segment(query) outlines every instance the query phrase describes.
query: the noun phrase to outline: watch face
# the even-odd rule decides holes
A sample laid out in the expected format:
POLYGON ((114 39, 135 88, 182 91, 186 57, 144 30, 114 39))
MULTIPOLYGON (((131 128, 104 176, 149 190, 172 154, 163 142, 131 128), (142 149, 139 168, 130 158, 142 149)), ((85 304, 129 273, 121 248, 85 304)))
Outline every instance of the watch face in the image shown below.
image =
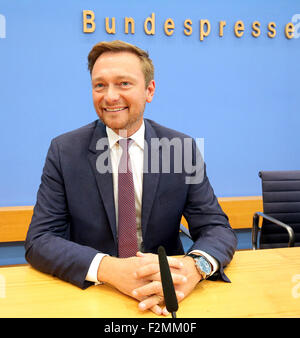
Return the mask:
POLYGON ((201 270, 207 275, 209 275, 211 272, 211 266, 207 260, 205 258, 201 257, 198 259, 198 263, 201 270))

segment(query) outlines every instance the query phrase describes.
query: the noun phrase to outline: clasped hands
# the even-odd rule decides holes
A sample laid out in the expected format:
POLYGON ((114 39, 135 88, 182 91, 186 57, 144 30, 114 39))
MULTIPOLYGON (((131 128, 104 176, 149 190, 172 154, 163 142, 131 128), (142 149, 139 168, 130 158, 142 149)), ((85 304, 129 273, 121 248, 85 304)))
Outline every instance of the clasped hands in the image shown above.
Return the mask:
MULTIPOLYGON (((138 300, 139 302, 138 306, 141 311, 150 310, 158 315, 167 315, 169 314, 165 306, 159 266, 158 255, 146 253, 137 252, 136 257, 124 258, 118 258, 109 256, 105 256, 99 266, 98 271, 98 280, 110 284, 121 292, 138 300)), ((178 302, 184 299, 195 287, 201 278, 195 266, 194 260, 188 256, 182 257, 168 257, 168 261, 170 268, 173 281, 178 302)))

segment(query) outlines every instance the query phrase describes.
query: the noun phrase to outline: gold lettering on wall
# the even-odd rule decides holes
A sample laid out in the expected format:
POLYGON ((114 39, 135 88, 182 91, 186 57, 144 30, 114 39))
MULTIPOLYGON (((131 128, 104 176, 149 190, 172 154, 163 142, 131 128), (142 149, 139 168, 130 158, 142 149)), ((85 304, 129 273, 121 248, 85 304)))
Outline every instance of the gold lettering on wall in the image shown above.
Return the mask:
POLYGON ((114 16, 111 20, 112 23, 110 28, 109 20, 110 22, 110 18, 106 17, 105 20, 105 28, 107 33, 110 34, 114 34, 116 33, 115 18, 114 16))
POLYGON ((89 10, 83 10, 83 32, 86 33, 92 33, 94 32, 96 27, 95 22, 95 15, 93 11, 89 10))
POLYGON ((153 14, 145 20, 144 25, 144 29, 146 34, 149 35, 154 35, 155 33, 155 13, 151 13, 153 14), (149 24, 151 28, 149 30, 149 24))
POLYGON ((131 34, 135 34, 135 23, 134 19, 130 17, 131 18, 125 17, 125 33, 128 34, 129 30, 129 25, 130 23, 131 30, 131 34))
POLYGON ((164 31, 166 35, 171 36, 174 32, 175 24, 173 20, 169 18, 169 19, 166 20, 164 26, 164 31))
POLYGON ((200 20, 200 41, 203 41, 204 37, 207 37, 209 35, 211 30, 211 26, 209 20, 200 20))
POLYGON ((220 21, 219 24, 219 36, 222 37, 223 37, 224 32, 223 31, 223 30, 226 25, 226 21, 220 21))
POLYGON ((240 20, 236 22, 234 26, 234 31, 235 35, 239 38, 243 36, 244 32, 244 25, 243 21, 240 20))
POLYGON ((286 23, 285 30, 285 35, 287 39, 290 39, 294 37, 294 27, 293 23, 288 23, 287 25, 286 23))
POLYGON ((276 24, 274 22, 270 22, 268 25, 268 30, 269 30, 267 34, 269 38, 274 38, 276 36, 276 32, 275 27, 276 29, 276 24))
MULTIPOLYGON (((261 22, 255 20, 251 25, 251 32, 246 31, 247 35, 251 33, 252 36, 256 38, 265 33, 269 38, 275 38, 277 34, 277 26, 275 22, 270 22, 262 28, 261 22)), ((90 10, 82 10, 82 17, 83 33, 93 33, 96 29, 96 20, 94 11, 90 10)), ((201 42, 210 35, 212 31, 212 27, 216 26, 211 24, 210 20, 205 19, 199 19, 199 37, 201 42)), ((144 31, 146 35, 155 35, 156 31, 156 17, 154 12, 144 20, 144 31)), ((167 36, 171 36, 175 33, 176 21, 171 18, 166 18, 163 23, 163 31, 167 36)), ((105 30, 107 34, 116 34, 116 17, 104 17, 105 25, 105 30)), ((131 17, 124 17, 124 33, 135 35, 135 19, 131 17)), ((245 32, 245 24, 241 19, 232 24, 233 26, 234 33, 236 37, 241 38, 245 32)), ((192 23, 192 19, 185 19, 183 22, 183 26, 181 32, 186 36, 191 36, 193 32, 192 23)), ((225 28, 228 23, 224 20, 219 20, 217 29, 216 27, 214 33, 219 35, 219 37, 223 37, 229 30, 225 28)), ((284 25, 284 36, 289 40, 295 37, 294 36, 295 26, 291 22, 284 25)))
POLYGON ((252 32, 252 36, 257 38, 258 37, 259 37, 261 33, 260 26, 260 22, 256 21, 254 23, 253 21, 252 27, 253 31, 252 32))
POLYGON ((190 36, 192 33, 192 20, 188 19, 187 18, 184 22, 184 28, 185 26, 184 33, 186 36, 190 36))

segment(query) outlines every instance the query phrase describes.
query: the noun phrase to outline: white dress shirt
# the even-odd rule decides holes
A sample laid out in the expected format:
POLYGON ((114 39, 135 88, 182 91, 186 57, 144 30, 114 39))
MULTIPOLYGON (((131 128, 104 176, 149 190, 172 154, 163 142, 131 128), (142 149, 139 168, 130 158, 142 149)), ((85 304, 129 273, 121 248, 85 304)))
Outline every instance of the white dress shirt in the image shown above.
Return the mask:
MULTIPOLYGON (((143 179, 144 148, 144 141, 145 127, 144 122, 136 133, 129 137, 134 141, 131 145, 128 150, 130 158, 132 169, 135 194, 136 215, 137 233, 139 249, 141 249, 142 239, 141 222, 143 179)), ((122 153, 122 149, 118 142, 122 137, 114 132, 110 127, 106 127, 110 151, 112 170, 114 198, 116 213, 116 225, 118 229, 118 166, 122 153)), ((99 284, 97 277, 98 267, 103 257, 108 254, 98 253, 93 260, 86 276, 86 280, 99 284)), ((218 263, 211 255, 199 250, 194 250, 193 253, 198 253, 204 256, 209 260, 213 267, 213 274, 218 268, 218 263)))

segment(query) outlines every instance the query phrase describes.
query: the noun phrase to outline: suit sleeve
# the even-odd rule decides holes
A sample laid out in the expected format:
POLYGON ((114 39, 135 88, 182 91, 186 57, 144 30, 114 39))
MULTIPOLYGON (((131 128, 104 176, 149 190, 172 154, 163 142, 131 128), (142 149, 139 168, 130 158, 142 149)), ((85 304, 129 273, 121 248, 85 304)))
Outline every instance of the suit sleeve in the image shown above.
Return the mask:
MULTIPOLYGON (((199 152, 198 157, 201 162, 195 165, 198 166, 197 175, 199 175, 197 180, 190 180, 188 195, 186 205, 183 213, 188 223, 190 232, 194 243, 188 251, 197 250, 202 250, 215 258, 219 264, 219 270, 209 278, 214 279, 221 279, 229 283, 230 281, 224 272, 224 268, 230 263, 236 250, 237 240, 235 233, 228 222, 228 218, 221 208, 215 195, 212 187, 206 174, 206 167, 199 152)), ((194 154, 199 151, 194 144, 194 154)))
POLYGON ((49 149, 43 171, 40 185, 37 196, 37 200, 25 243, 25 256, 27 260, 32 266, 41 271, 58 277, 81 288, 85 288, 94 283, 85 280, 90 264, 98 251, 90 247, 78 244, 70 240, 70 218, 64 186, 63 176, 60 168, 59 153, 59 149, 54 139, 49 149))

